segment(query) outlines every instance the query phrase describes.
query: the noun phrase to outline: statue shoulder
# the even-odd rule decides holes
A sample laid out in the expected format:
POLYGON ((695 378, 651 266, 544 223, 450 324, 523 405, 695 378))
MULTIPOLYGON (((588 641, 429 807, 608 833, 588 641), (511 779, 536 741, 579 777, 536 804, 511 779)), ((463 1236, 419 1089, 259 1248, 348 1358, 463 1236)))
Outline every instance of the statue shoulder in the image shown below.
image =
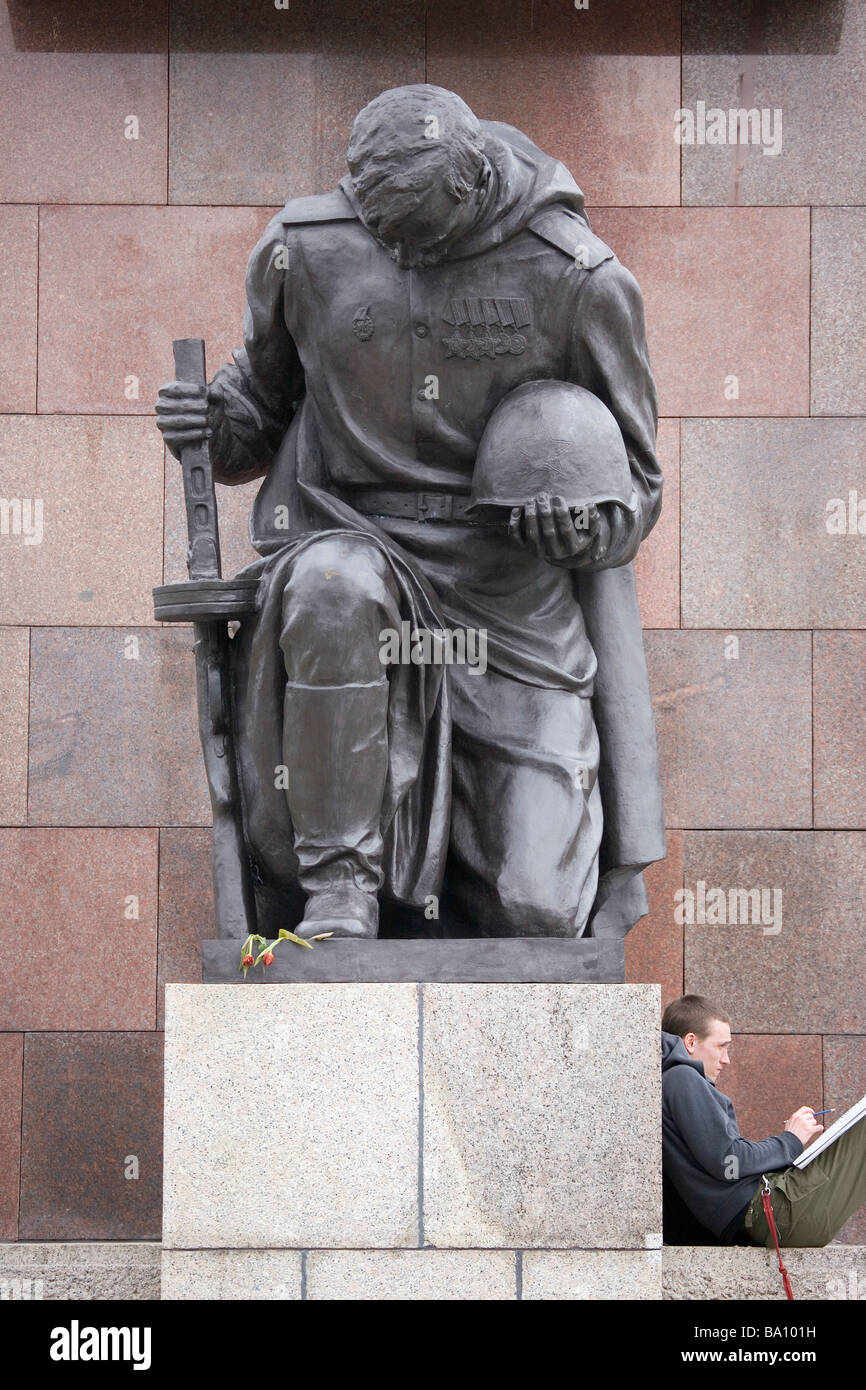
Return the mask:
POLYGON ((552 206, 535 215, 528 224, 529 230, 542 239, 562 252, 583 269, 592 270, 604 262, 614 259, 614 251, 596 236, 579 216, 564 206, 552 206))
POLYGON ((328 193, 295 198, 289 201, 278 215, 279 221, 284 225, 299 225, 303 224, 358 220, 356 211, 340 188, 328 193))

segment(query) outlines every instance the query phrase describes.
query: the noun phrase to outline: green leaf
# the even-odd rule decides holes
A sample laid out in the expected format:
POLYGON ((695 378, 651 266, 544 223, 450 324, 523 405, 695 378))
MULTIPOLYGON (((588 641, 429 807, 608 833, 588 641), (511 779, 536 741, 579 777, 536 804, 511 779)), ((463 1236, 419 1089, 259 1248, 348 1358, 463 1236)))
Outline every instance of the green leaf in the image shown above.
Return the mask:
POLYGON ((312 949, 311 942, 302 938, 291 932, 285 932, 285 936, 281 930, 281 938, 289 940, 299 945, 312 949))

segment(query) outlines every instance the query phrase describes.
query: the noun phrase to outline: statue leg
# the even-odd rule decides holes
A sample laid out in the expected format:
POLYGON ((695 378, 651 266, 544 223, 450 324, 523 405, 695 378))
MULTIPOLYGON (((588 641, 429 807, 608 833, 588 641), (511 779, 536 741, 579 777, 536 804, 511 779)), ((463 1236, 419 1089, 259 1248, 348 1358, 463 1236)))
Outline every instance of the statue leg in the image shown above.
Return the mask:
POLYGON ((297 558, 284 590, 281 642, 287 677, 284 701, 283 752, 288 774, 287 799, 293 825, 300 884, 307 896, 304 919, 297 933, 308 938, 325 931, 341 936, 375 937, 378 930, 378 892, 383 880, 381 814, 389 761, 387 729, 389 686, 387 671, 379 659, 382 629, 400 626, 399 596, 389 567, 379 549, 361 537, 330 537, 306 547, 297 558))
POLYGON ((490 671, 478 677, 457 666, 451 668, 454 730, 451 839, 446 879, 448 907, 478 935, 575 937, 584 934, 596 892, 603 811, 598 784, 599 744, 590 701, 568 692, 525 685, 490 671))

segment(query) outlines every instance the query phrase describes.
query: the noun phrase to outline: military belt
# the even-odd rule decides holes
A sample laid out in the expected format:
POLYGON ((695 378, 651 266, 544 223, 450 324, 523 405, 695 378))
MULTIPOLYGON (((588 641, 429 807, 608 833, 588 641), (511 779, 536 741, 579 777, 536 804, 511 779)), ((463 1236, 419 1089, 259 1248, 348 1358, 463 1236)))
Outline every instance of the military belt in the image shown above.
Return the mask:
POLYGON ((365 515, 390 517, 423 522, 458 522, 477 525, 482 524, 466 514, 470 501, 469 496, 435 492, 419 492, 395 491, 373 488, 353 489, 347 499, 355 509, 365 515))

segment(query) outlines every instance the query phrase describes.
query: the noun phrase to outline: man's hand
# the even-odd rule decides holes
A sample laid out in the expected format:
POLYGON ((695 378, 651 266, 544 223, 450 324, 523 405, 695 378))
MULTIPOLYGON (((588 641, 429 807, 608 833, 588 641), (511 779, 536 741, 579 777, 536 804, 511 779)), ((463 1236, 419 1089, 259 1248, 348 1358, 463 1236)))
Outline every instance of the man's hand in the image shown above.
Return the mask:
POLYGON ((794 1133, 801 1141, 805 1147, 824 1130, 824 1126, 816 1121, 813 1110, 805 1106, 800 1108, 785 1122, 784 1129, 794 1133))
POLYGON ((167 447, 175 458, 179 458, 182 448, 191 443, 197 443, 211 436, 213 432, 210 423, 210 407, 221 402, 219 394, 194 383, 173 381, 160 388, 156 407, 157 423, 167 447))
POLYGON ((601 563, 607 558, 612 546, 618 547, 624 543, 630 514, 616 504, 569 509, 561 496, 543 493, 512 510, 507 533, 520 543, 531 545, 539 556, 550 563, 566 567, 578 567, 583 563, 601 563))

